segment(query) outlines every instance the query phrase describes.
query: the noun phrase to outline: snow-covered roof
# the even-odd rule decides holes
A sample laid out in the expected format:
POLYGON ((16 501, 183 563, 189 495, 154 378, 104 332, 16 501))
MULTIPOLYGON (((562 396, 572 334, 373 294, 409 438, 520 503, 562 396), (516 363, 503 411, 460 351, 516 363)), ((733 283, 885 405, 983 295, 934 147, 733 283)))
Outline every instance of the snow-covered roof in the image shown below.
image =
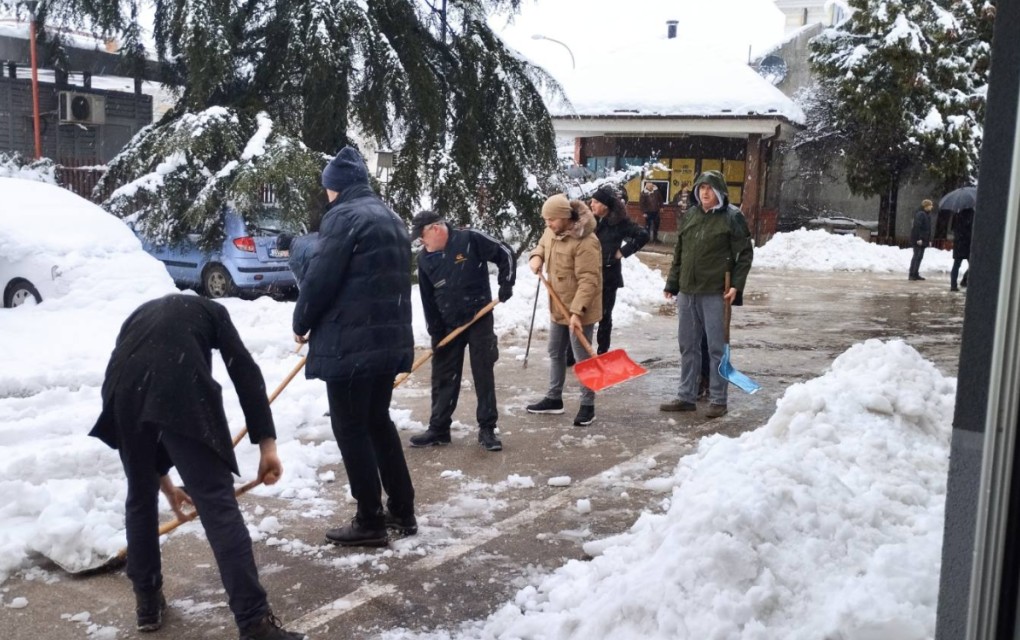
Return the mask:
POLYGON ((686 45, 676 39, 667 39, 664 35, 620 54, 633 57, 625 71, 609 73, 600 65, 586 65, 559 79, 571 104, 567 105, 559 101, 549 103, 550 111, 555 118, 587 117, 592 118, 728 118, 784 120, 798 124, 804 123, 804 113, 794 102, 743 62, 728 60, 713 60, 702 47, 686 45))

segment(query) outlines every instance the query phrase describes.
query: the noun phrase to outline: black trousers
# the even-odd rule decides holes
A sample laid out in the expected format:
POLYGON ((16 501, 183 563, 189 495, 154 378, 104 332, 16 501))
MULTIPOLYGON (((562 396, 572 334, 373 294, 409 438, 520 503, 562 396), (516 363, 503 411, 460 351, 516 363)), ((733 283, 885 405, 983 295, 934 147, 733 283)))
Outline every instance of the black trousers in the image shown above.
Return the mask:
MULTIPOLYGON (((951 269, 950 277, 951 283, 951 287, 955 289, 958 287, 958 279, 959 271, 963 261, 968 258, 961 258, 959 259, 954 259, 953 265, 951 269)), ((966 282, 963 283, 966 285, 966 282)))
POLYGON ((235 621, 241 629, 261 620, 269 610, 266 594, 259 581, 250 537, 234 495, 233 476, 227 464, 211 448, 196 440, 160 429, 157 425, 145 424, 137 431, 121 433, 120 455, 127 477, 126 523, 128 551, 126 572, 136 592, 149 593, 163 586, 158 532, 159 524, 158 507, 159 477, 156 458, 168 455, 176 467, 199 513, 201 522, 214 555, 235 621))
POLYGON ((602 295, 603 305, 603 312, 602 317, 598 324, 596 337, 597 347, 597 354, 604 354, 610 350, 611 340, 611 334, 613 325, 612 314, 615 306, 617 294, 617 287, 603 287, 602 295))
POLYGON ((657 213, 643 212, 646 220, 646 229, 652 242, 658 242, 658 235, 660 224, 660 213, 656 212, 657 213))
POLYGON ((472 374, 477 400, 476 419, 480 428, 491 429, 496 427, 498 416, 493 367, 498 358, 498 344, 493 330, 494 324, 493 316, 489 312, 447 345, 434 351, 431 378, 431 398, 432 402, 429 430, 448 434, 452 423, 452 417, 458 403, 462 380, 465 349, 469 349, 472 374))
POLYGON ((913 250, 913 254, 910 265, 909 276, 914 277, 919 276, 919 269, 926 247, 914 245, 913 250))
POLYGON ((387 494, 387 508, 399 518, 414 514, 414 490, 397 430, 389 415, 389 407, 392 395, 394 375, 361 376, 341 381, 327 381, 327 394, 333 431, 341 453, 353 496, 357 502, 356 520, 365 528, 380 529, 384 527, 384 516, 381 493, 384 488, 387 494))

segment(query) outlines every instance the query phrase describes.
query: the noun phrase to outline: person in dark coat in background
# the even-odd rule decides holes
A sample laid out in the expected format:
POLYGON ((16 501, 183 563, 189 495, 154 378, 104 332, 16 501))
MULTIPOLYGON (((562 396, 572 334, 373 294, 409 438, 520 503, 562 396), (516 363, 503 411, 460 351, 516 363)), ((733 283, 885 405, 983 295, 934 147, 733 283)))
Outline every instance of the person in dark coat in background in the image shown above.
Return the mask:
POLYGON ((260 445, 258 476, 266 485, 276 483, 283 471, 276 450, 276 435, 262 374, 244 345, 223 305, 194 295, 173 294, 143 304, 124 321, 107 368, 102 389, 103 410, 90 434, 118 450, 127 476, 128 491, 125 509, 128 548, 127 573, 136 594, 137 628, 143 632, 160 629, 165 608, 158 530, 157 493, 161 488, 178 517, 183 516, 182 503, 194 503, 214 554, 241 639, 294 640, 305 636, 285 631, 271 612, 254 563, 251 540, 234 495, 232 474, 239 473, 218 382, 211 375, 211 349, 219 350, 240 401, 252 443, 260 445), (189 492, 174 487, 166 473, 175 465, 189 492))
POLYGON ((933 207, 933 202, 925 198, 920 209, 915 213, 910 236, 910 240, 913 251, 913 255, 910 265, 908 279, 914 281, 922 281, 926 279, 919 274, 919 269, 925 250, 931 243, 931 231, 932 227, 931 214, 933 207))
MULTIPOLYGON (((954 236, 953 243, 953 264, 950 275, 951 283, 950 291, 958 291, 957 280, 962 262, 969 259, 974 212, 974 209, 967 208, 958 212, 953 216, 952 227, 954 236)), ((965 271, 961 285, 966 287, 967 274, 965 271)))
POLYGON ((662 192, 652 181, 645 181, 639 199, 640 206, 646 220, 646 229, 653 243, 659 243, 658 234, 660 223, 660 211, 664 201, 664 197, 662 192))
POLYGON ((636 253, 650 240, 648 231, 629 219, 622 202, 610 186, 604 185, 593 194, 590 207, 598 221, 595 233, 601 245, 603 271, 602 294, 603 303, 602 317, 597 328, 597 354, 603 354, 610 350, 612 326, 612 313, 615 306, 617 290, 624 286, 622 271, 622 260, 636 253))
POLYGON ((296 341, 309 344, 305 376, 325 380, 332 426, 358 509, 350 525, 326 530, 327 541, 346 546, 385 546, 388 542, 387 527, 408 535, 418 532, 414 509, 414 491, 399 437, 389 413, 395 375, 410 370, 413 356, 413 338, 411 322, 411 246, 405 223, 371 190, 363 157, 354 148, 344 147, 323 171, 322 182, 332 206, 322 219, 317 250, 308 263, 294 311, 292 326, 296 341), (381 494, 384 488, 388 497, 384 511, 381 494))
POLYGON ((477 399, 478 442, 488 451, 502 451, 502 442, 494 435, 498 416, 493 367, 499 355, 491 311, 480 318, 465 331, 441 348, 436 348, 439 342, 454 330, 470 321, 476 313, 492 301, 488 265, 493 262, 498 267, 499 301, 504 302, 512 296, 516 273, 513 253, 507 245, 479 231, 471 229, 453 229, 434 211, 423 211, 414 217, 412 224, 412 240, 421 239, 424 249, 418 260, 419 287, 427 326, 433 349, 431 384, 431 413, 427 432, 410 437, 412 448, 449 444, 452 418, 458 402, 462 378, 465 349, 470 348, 471 367, 477 399))

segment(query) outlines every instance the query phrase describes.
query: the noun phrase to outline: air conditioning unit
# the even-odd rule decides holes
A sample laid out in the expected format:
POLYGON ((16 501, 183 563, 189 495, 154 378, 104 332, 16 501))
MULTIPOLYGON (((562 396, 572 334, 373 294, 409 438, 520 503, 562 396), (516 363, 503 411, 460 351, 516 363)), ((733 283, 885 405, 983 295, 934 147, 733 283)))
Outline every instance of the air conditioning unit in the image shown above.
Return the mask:
POLYGON ((64 91, 58 93, 59 103, 59 119, 61 123, 69 123, 89 125, 105 124, 105 96, 64 91))

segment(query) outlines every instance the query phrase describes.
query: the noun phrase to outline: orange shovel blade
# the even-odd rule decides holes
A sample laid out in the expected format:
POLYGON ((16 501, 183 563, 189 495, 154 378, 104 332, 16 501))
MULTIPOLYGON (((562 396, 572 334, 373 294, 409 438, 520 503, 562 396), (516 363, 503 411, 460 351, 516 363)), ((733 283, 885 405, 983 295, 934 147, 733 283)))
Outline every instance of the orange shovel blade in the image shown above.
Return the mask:
POLYGON ((585 386, 597 392, 609 387, 646 374, 647 370, 631 360, 624 350, 616 349, 577 363, 574 367, 574 371, 580 382, 585 386))

